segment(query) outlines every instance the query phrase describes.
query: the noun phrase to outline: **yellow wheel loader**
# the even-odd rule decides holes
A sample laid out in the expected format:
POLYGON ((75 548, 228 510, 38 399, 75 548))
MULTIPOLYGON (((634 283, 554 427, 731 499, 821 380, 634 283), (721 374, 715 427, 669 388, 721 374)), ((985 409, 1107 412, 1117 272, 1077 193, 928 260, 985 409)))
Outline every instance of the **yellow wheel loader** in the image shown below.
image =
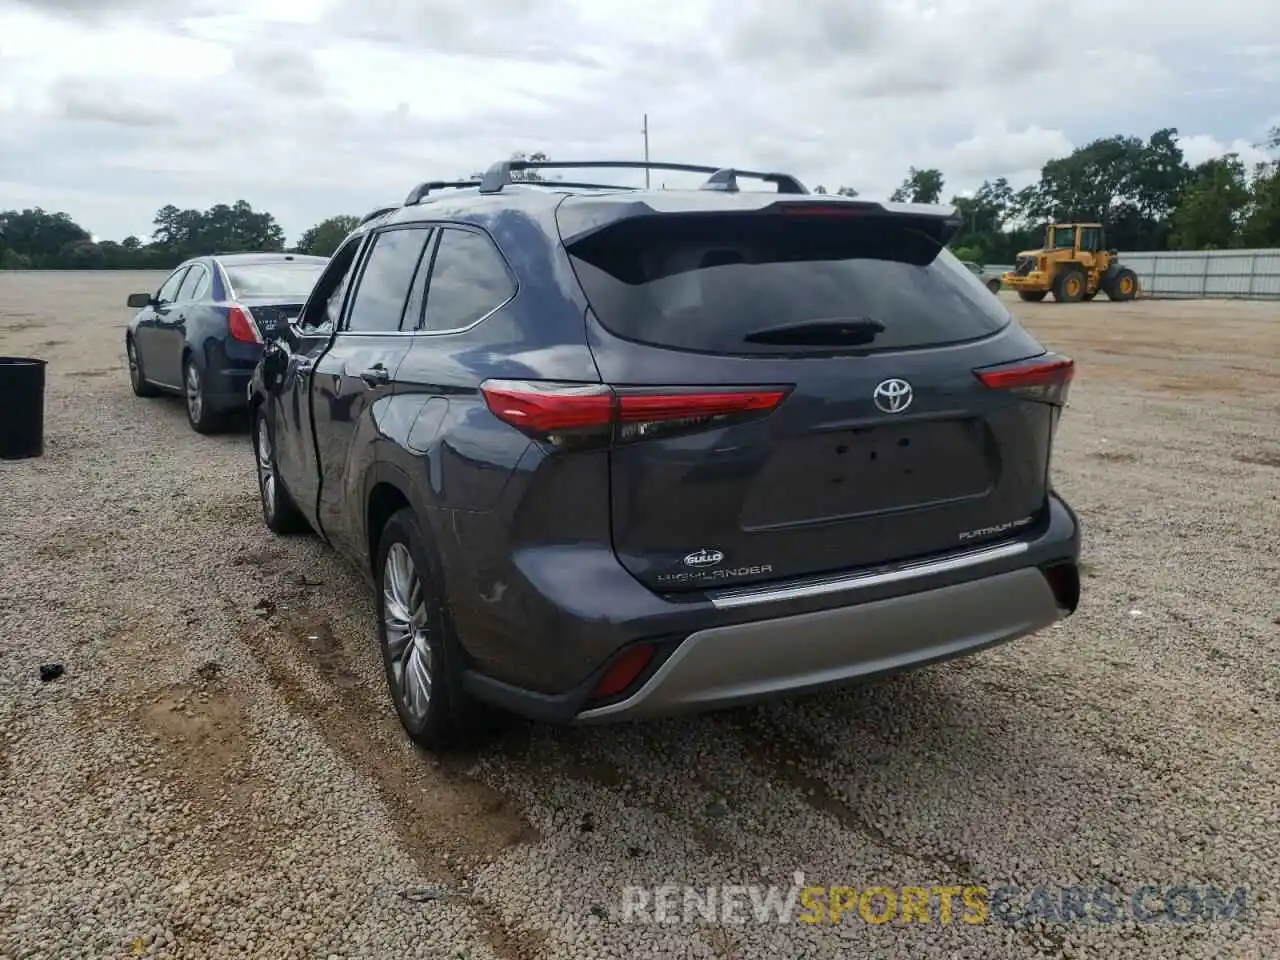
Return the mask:
POLYGON ((1112 301, 1133 300, 1139 294, 1139 279, 1134 271, 1120 264, 1117 251, 1106 248, 1103 227, 1099 224, 1077 223, 1047 225, 1043 249, 1018 252, 1015 261, 1015 270, 1003 273, 1002 281, 1005 286, 1016 291, 1024 301, 1041 301, 1051 292, 1056 301, 1070 303, 1091 300, 1101 291, 1112 301))

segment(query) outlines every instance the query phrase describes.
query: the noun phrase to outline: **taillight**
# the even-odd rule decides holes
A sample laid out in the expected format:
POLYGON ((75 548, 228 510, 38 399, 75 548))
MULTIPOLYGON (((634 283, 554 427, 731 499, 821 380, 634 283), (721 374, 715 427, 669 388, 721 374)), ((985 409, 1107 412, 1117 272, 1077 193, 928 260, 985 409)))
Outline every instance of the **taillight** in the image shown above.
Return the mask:
POLYGON ((744 389, 709 388, 705 389, 633 388, 534 381, 488 380, 480 386, 487 405, 496 417, 528 434, 557 444, 576 438, 594 437, 621 442, 648 437, 657 433, 713 425, 731 418, 769 412, 780 404, 792 387, 767 387, 744 389))
POLYGON ((1028 398, 1056 404, 1065 404, 1074 373, 1074 362, 1071 358, 1054 354, 1049 354, 1041 357, 975 370, 975 376, 988 388, 1013 391, 1028 398))
POLYGON ((248 343, 263 343, 263 339, 252 316, 246 308, 239 306, 230 306, 228 313, 228 325, 230 336, 235 340, 248 343))

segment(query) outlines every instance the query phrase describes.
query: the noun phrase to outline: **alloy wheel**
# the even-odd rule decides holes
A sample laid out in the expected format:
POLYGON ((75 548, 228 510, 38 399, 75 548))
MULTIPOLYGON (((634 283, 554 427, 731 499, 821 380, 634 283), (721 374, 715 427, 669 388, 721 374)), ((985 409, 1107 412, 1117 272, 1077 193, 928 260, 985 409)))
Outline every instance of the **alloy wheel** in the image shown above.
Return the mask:
POLYGON ((130 378, 132 383, 136 388, 140 383, 140 370, 135 345, 132 339, 126 341, 126 351, 130 378))
POLYGON ((256 437, 257 461, 263 507, 269 518, 276 512, 276 480, 270 434, 266 419, 260 416, 257 421, 256 437))
POLYGON ((382 582, 385 632, 388 658, 394 682, 394 693, 405 711, 418 722, 425 718, 431 702, 434 662, 424 587, 408 547, 398 541, 389 548, 384 565, 382 582))
POLYGON ((203 402, 199 372, 193 363, 188 361, 187 370, 185 380, 187 403, 191 420, 195 423, 200 423, 203 407, 203 402))

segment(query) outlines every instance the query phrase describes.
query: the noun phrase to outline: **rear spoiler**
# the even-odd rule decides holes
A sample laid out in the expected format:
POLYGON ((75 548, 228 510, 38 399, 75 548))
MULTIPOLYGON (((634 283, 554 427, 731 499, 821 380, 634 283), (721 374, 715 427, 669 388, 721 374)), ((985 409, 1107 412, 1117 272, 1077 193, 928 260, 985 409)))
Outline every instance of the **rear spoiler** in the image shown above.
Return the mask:
POLYGON ((921 233, 941 247, 949 243, 964 225, 964 218, 953 205, 882 202, 825 195, 807 195, 802 198, 775 199, 775 194, 737 194, 718 203, 694 192, 672 192, 668 194, 648 194, 643 199, 626 196, 594 197, 578 196, 567 198, 557 211, 563 244, 568 248, 599 232, 629 220, 667 216, 768 217, 831 219, 848 218, 850 222, 900 226, 921 233))

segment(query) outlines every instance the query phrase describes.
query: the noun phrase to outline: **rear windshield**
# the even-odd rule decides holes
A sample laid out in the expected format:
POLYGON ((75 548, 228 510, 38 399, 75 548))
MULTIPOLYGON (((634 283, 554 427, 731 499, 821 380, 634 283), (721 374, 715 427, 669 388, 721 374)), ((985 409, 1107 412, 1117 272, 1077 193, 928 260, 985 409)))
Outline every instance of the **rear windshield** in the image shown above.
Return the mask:
POLYGON ((326 265, 326 261, 281 261, 233 265, 223 265, 226 275, 236 296, 280 296, 305 298, 326 265))
POLYGON ((689 351, 749 354, 812 351, 812 343, 787 344, 750 342, 746 338, 765 329, 823 321, 846 321, 870 331, 857 352, 940 345, 983 337, 1004 327, 1011 319, 1006 307, 958 259, 929 236, 886 217, 797 217, 774 215, 667 215, 629 218, 587 236, 568 247, 574 269, 598 319, 612 333, 635 341, 689 351))

